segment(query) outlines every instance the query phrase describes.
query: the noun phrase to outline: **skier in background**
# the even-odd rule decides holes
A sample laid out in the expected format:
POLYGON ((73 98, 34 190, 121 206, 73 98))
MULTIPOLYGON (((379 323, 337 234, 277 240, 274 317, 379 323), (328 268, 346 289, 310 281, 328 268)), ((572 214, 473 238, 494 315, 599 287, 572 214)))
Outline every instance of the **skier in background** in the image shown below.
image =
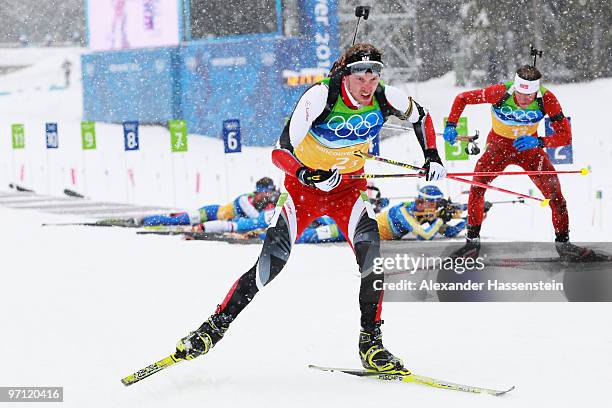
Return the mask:
POLYGON ((448 239, 456 236, 465 229, 466 222, 461 216, 461 212, 468 207, 464 204, 455 204, 445 199, 442 192, 437 186, 427 185, 418 189, 418 194, 416 200, 412 202, 404 202, 394 206, 378 215, 377 218, 381 239, 386 240, 401 239, 411 233, 419 240, 433 240, 439 233, 448 239), (460 217, 460 221, 454 224, 448 224, 452 220, 460 217))
POLYGON ((62 68, 64 72, 65 84, 65 88, 68 88, 70 85, 70 79, 72 63, 67 59, 62 63, 61 68, 62 68))
POLYGON ((382 344, 381 322, 382 289, 374 283, 383 280, 383 276, 372 273, 374 259, 380 256, 379 235, 374 213, 365 193, 366 183, 364 179, 347 179, 342 176, 362 173, 365 159, 354 153, 368 151, 371 140, 377 135, 388 116, 393 115, 412 123, 425 157, 424 172, 428 180, 439 180, 447 174, 437 153, 433 123, 427 111, 401 90, 384 84, 379 79, 383 67, 382 52, 370 44, 355 44, 345 52, 327 78, 309 88, 301 97, 281 135, 278 146, 272 153, 272 160, 285 174, 285 192, 281 195, 259 257, 254 266, 237 280, 213 315, 196 330, 178 341, 174 358, 190 360, 208 352, 224 335, 230 324, 264 287, 280 273, 288 259, 294 242, 313 220, 323 215, 333 217, 352 248, 362 276, 359 297, 361 316, 361 328, 358 345, 361 362, 365 368, 383 372, 409 373, 400 359, 391 354, 382 344))
POLYGON ((127 0, 110 0, 112 11, 112 17, 110 39, 110 49, 128 49, 130 46, 127 36, 127 21, 128 17, 125 8, 127 0))
MULTIPOLYGON (((381 240, 401 240, 411 233, 417 240, 431 240, 440 235, 449 238, 455 237, 465 229, 466 221, 462 216, 462 212, 467 209, 467 204, 457 204, 444 199, 442 191, 436 186, 428 185, 419 189, 416 201, 402 202, 383 211, 388 201, 382 206, 376 206, 376 201, 371 201, 375 208, 377 222, 381 240), (455 224, 449 224, 452 219, 460 219, 455 224)), ((334 221, 328 217, 321 217, 304 231, 297 243, 344 242, 345 238, 339 231, 334 221)), ((491 208, 491 204, 486 202, 485 212, 491 208)))
MULTIPOLYGON (((243 194, 239 196, 231 202, 224 205, 206 205, 194 211, 187 212, 173 213, 168 215, 160 214, 136 218, 134 223, 136 227, 147 226, 170 225, 195 225, 210 222, 216 220, 230 220, 238 218, 247 218, 255 220, 260 218, 265 219, 263 212, 273 209, 279 196, 279 194, 272 179, 268 177, 264 177, 256 182, 255 190, 253 193, 243 194)), ((222 230, 214 230, 213 224, 208 224, 209 228, 207 232, 222 232, 222 230)))
POLYGON ((199 226, 199 230, 203 230, 202 224, 207 224, 209 232, 224 232, 227 227, 223 224, 217 224, 212 221, 238 221, 245 226, 255 224, 267 226, 271 215, 265 215, 266 211, 273 210, 280 194, 271 178, 265 176, 256 182, 254 192, 240 195, 232 201, 224 205, 207 205, 192 211, 185 211, 167 214, 155 214, 142 217, 119 218, 100 220, 98 224, 107 226, 140 227, 170 226, 187 225, 199 226))
MULTIPOLYGON (((491 107, 492 127, 487 139, 487 147, 474 168, 475 172, 492 172, 503 171, 508 165, 517 165, 525 170, 538 171, 554 171, 555 169, 543 148, 570 145, 572 136, 569 121, 564 115, 560 104, 554 94, 540 83, 542 75, 535 66, 525 65, 518 69, 513 81, 492 85, 485 88, 464 92, 456 97, 450 111, 444 133, 444 139, 454 145, 457 135, 456 124, 466 105, 490 103, 491 107), (548 137, 539 137, 537 133, 538 124, 548 114, 555 133, 548 137)), ((557 174, 551 175, 533 175, 529 176, 545 197, 549 199, 552 212, 552 221, 556 236, 556 248, 561 258, 569 259, 587 258, 592 251, 569 243, 569 221, 567 208, 557 174)), ((467 241, 465 246, 456 252, 456 256, 477 257, 480 249, 480 232, 484 214, 484 200, 485 188, 472 186, 470 190, 468 209, 467 241)), ((489 184, 497 177, 493 176, 477 176, 473 179, 481 183, 489 184)))

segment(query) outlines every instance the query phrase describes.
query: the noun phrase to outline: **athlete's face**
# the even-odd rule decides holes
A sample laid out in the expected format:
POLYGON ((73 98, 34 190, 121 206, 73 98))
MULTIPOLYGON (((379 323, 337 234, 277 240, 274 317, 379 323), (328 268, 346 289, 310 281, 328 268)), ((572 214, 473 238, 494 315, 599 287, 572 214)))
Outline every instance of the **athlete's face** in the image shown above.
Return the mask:
POLYGON ((536 96, 537 93, 525 94, 520 93, 518 92, 514 92, 514 99, 516 103, 519 107, 524 109, 525 108, 535 100, 536 96))
POLYGON ((432 212, 432 213, 436 211, 438 207, 438 203, 435 201, 426 200, 422 199, 417 199, 415 200, 416 204, 416 210, 420 212, 432 212))
POLYGON ((264 192, 255 192, 253 198, 253 202, 254 206, 258 209, 262 209, 271 204, 275 204, 278 199, 280 194, 277 190, 272 191, 264 192))
POLYGON ((375 90, 379 83, 380 77, 370 72, 359 74, 353 74, 346 76, 347 86, 348 90, 355 100, 361 105, 367 105, 371 104, 375 90))

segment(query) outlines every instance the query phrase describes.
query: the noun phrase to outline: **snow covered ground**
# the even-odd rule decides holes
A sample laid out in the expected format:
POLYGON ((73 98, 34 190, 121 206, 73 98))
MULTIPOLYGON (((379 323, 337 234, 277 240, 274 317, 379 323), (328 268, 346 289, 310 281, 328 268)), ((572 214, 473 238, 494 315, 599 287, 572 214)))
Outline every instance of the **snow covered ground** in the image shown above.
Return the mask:
MULTIPOLYGON (((133 231, 114 228, 41 227, 41 223, 76 221, 80 218, 0 207, 0 289, 0 360, 0 386, 65 386, 63 407, 176 407, 204 405, 218 407, 369 406, 376 405, 446 407, 600 406, 609 399, 607 388, 612 380, 612 328, 609 323, 611 304, 543 303, 448 304, 440 303, 388 303, 383 308, 385 344, 416 372, 462 383, 494 387, 518 386, 511 394, 498 398, 434 389, 417 385, 382 382, 308 370, 307 363, 358 368, 357 339, 359 318, 357 296, 359 281, 352 253, 347 246, 296 246, 285 269, 233 323, 225 339, 207 356, 170 368, 126 389, 119 379, 171 353, 177 340, 207 318, 235 280, 255 262, 260 246, 182 240, 168 237, 135 235, 133 231)), ((561 182, 570 207, 571 227, 575 241, 610 240, 612 186, 609 180, 612 140, 607 118, 606 91, 612 91, 612 78, 579 85, 550 86, 573 119, 575 166, 558 166, 562 169, 590 165, 594 173, 587 177, 567 176, 561 182), (603 200, 595 200, 596 190, 603 190, 603 200)), ((80 95, 77 87, 56 91, 33 90, 0 97, 0 169, 4 169, 0 189, 5 189, 12 176, 9 125, 21 120, 36 128, 47 120, 64 121, 68 146, 61 162, 74 159, 75 167, 82 166, 79 145, 80 95)), ((482 230, 487 239, 551 241, 550 210, 533 205, 494 207, 482 230)), ((179 205, 198 205, 204 200, 223 201, 226 195, 247 190, 257 162, 264 163, 270 149, 250 149, 242 157, 254 167, 241 169, 236 161, 219 172, 241 178, 230 188, 215 184, 195 200, 186 192, 175 200, 179 205)), ((438 129, 458 88, 452 87, 452 77, 447 76, 418 86, 418 101, 430 108, 438 129)), ((383 141, 381 154, 406 161, 421 161, 413 136, 383 141)), ((90 184, 87 193, 94 198, 120 201, 126 197, 125 179, 90 184)), ((170 190, 159 191, 159 201, 153 202, 156 185, 139 197, 129 196, 130 202, 155 205, 174 205, 170 190)), ((168 137, 162 128, 142 133, 159 162, 168 137)), ((100 133, 115 141, 100 149, 111 163, 113 147, 122 146, 119 125, 100 125, 100 133)), ((413 195, 416 182, 405 180, 378 184, 387 195, 413 195)), ((467 109, 471 129, 488 130, 489 120, 485 107, 467 109)), ((525 177, 496 181, 497 185, 524 192, 533 187, 525 177)), ((44 157, 44 148, 32 147, 23 161, 45 175, 35 157, 44 157)), ((53 193, 70 186, 59 183, 48 191, 46 181, 31 182, 42 193, 53 193)), ((19 71, 0 79, 0 87, 19 80, 19 71)), ((215 144, 219 141, 192 136, 193 145, 215 144)), ((473 161, 449 166, 454 170, 471 170, 473 161)), ((461 189, 443 181, 451 196, 461 189)), ((77 56, 80 50, 67 50, 67 56, 77 56)), ((106 168, 111 174, 123 161, 106 168)), ((384 170, 378 163, 368 170, 384 170)), ((488 199, 507 198, 493 193, 488 199)), ((168 177, 164 167, 156 170, 168 177)))

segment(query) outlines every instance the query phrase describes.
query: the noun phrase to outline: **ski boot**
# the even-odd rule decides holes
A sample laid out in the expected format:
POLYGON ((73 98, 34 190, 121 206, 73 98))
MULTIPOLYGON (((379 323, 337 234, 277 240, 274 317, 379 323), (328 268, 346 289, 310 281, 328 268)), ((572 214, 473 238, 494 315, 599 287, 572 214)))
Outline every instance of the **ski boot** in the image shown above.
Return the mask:
POLYGON ((222 313, 214 314, 195 331, 190 333, 185 337, 179 340, 176 346, 176 352, 174 356, 179 359, 190 360, 194 359, 199 356, 208 352, 223 336, 229 325, 233 319, 229 316, 222 313))
POLYGON ((567 241, 565 242, 555 242, 555 247, 562 261, 567 262, 591 262, 596 261, 600 258, 592 249, 575 245, 567 241))
POLYGON ((480 249, 480 237, 474 238, 466 238, 466 242, 464 246, 454 251, 450 256, 452 258, 472 258, 474 259, 478 257, 480 249))
POLYGON ((403 366, 402 360, 391 354, 382 344, 382 335, 380 326, 383 322, 378 322, 370 329, 361 328, 359 339, 359 352, 362 365, 365 369, 384 373, 395 374, 409 375, 410 371, 403 366))
POLYGON ((452 258, 472 258, 474 259, 478 257, 480 250, 480 226, 476 226, 468 225, 467 227, 466 244, 462 247, 454 251, 450 256, 452 258))

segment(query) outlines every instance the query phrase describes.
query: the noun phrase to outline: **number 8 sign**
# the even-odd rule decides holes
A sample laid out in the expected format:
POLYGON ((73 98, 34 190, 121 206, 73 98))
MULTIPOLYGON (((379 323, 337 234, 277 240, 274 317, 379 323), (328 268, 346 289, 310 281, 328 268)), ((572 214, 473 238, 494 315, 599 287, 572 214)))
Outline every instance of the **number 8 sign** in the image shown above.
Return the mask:
POLYGON ((123 122, 124 142, 124 151, 135 151, 139 150, 139 138, 138 131, 139 121, 127 121, 123 122))

